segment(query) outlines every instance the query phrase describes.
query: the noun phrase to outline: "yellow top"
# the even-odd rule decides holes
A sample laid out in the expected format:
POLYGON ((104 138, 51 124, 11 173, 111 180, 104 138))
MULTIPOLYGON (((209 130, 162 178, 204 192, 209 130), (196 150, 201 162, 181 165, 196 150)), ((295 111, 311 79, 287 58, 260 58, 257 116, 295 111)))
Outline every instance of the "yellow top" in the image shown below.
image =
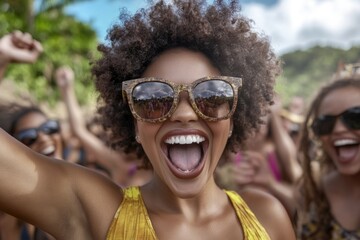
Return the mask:
MULTIPOLYGON (((138 187, 131 187, 124 190, 124 198, 115 215, 107 235, 107 240, 131 240, 135 239, 148 240, 157 240, 156 234, 149 217, 138 187)), ((270 238, 265 230, 247 205, 237 193, 232 191, 225 191, 231 201, 233 206, 242 225, 244 233, 244 239, 249 240, 270 240, 270 238)))

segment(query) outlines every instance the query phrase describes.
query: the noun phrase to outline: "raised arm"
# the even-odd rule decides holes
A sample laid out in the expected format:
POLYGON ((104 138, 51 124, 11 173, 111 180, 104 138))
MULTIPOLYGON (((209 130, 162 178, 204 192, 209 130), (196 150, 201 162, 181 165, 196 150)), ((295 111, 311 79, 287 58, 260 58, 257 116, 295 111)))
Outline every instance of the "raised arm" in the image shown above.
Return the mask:
POLYGON ((34 63, 37 59, 43 50, 42 45, 37 41, 33 39, 29 33, 23 33, 19 31, 15 31, 11 33, 4 36, 0 40, 0 82, 5 74, 6 67, 11 63, 34 63))
POLYGON ((14 139, 0 128, 0 210, 6 212, 30 223, 38 226, 58 239, 103 239, 121 198, 121 192, 115 184, 102 176, 79 166, 61 161, 54 160, 33 151, 14 139), (102 196, 99 199, 93 196, 102 196))
POLYGON ((281 119, 279 113, 281 106, 279 100, 275 100, 278 101, 272 106, 270 116, 270 124, 273 140, 275 144, 276 148, 276 152, 279 159, 280 163, 283 167, 286 174, 286 176, 291 184, 295 184, 302 174, 302 170, 300 164, 297 159, 297 149, 295 144, 287 132, 282 124, 281 119))
POLYGON ((89 154, 93 155, 98 163, 106 168, 110 171, 113 178, 117 183, 123 186, 127 186, 130 177, 128 173, 129 173, 132 166, 131 162, 129 158, 136 158, 135 154, 132 155, 119 152, 113 150, 109 147, 105 145, 105 143, 87 129, 82 113, 81 107, 80 107, 75 94, 74 83, 74 73, 70 67, 61 67, 56 72, 55 77, 64 103, 66 107, 70 124, 74 133, 79 139, 89 154))

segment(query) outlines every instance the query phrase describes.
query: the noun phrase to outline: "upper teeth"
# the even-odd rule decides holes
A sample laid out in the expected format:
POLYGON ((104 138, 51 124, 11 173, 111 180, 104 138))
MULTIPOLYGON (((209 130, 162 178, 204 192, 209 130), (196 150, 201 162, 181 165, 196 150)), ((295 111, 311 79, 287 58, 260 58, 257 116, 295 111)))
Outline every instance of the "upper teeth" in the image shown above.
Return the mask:
POLYGON ((186 144, 199 143, 205 141, 205 138, 199 135, 181 135, 179 136, 172 136, 166 139, 165 142, 165 143, 170 144, 186 144))
POLYGON ((52 153, 54 150, 55 152, 55 147, 53 146, 49 146, 47 147, 40 152, 45 155, 52 153))
POLYGON ((357 144, 358 143, 354 140, 350 139, 340 139, 342 140, 338 140, 334 142, 334 146, 338 147, 341 146, 353 144, 357 144))

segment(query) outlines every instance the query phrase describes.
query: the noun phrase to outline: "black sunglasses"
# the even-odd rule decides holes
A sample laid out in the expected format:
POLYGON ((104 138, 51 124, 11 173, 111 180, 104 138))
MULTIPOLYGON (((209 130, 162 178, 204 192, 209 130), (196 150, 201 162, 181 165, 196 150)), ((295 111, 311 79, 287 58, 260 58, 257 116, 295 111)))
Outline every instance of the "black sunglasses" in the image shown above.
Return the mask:
POLYGON ((40 131, 45 134, 50 135, 61 132, 60 131, 60 126, 58 121, 54 120, 48 120, 37 128, 33 128, 25 129, 15 134, 14 137, 27 146, 31 146, 34 142, 35 143, 38 138, 39 134, 40 131))
POLYGON ((320 136, 329 134, 332 132, 336 122, 337 118, 341 118, 340 119, 347 128, 354 130, 359 130, 360 128, 360 106, 350 108, 341 113, 337 115, 326 115, 320 116, 314 120, 313 125, 312 123, 311 127, 315 135, 320 136))

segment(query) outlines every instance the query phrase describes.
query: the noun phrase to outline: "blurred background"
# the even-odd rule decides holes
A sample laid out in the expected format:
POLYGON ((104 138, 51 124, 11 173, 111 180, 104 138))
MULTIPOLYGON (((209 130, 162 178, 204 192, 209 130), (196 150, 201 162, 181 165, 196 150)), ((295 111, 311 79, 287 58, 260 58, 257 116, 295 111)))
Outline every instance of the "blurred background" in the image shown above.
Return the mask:
MULTIPOLYGON (((90 62, 98 57, 96 47, 99 42, 106 42, 107 28, 117 21, 120 8, 126 8, 130 12, 134 12, 138 8, 146 6, 148 0, 0 0, 0 36, 16 29, 29 32, 43 44, 44 52, 39 60, 33 65, 26 64, 13 66, 7 71, 2 88, 8 88, 8 91, 2 91, 2 97, 6 97, 4 92, 8 92, 9 96, 28 95, 50 109, 56 109, 59 96, 53 77, 54 70, 61 65, 69 65, 74 69, 77 79, 75 89, 81 105, 93 107, 97 98, 90 73, 90 62)), ((353 64, 360 61, 360 0, 241 0, 242 11, 245 16, 253 20, 254 29, 268 37, 272 44, 274 50, 283 62, 283 73, 278 79, 276 88, 283 101, 284 105, 294 96, 301 96, 306 100, 310 98, 318 88, 340 71, 345 69, 347 64, 353 64)))

